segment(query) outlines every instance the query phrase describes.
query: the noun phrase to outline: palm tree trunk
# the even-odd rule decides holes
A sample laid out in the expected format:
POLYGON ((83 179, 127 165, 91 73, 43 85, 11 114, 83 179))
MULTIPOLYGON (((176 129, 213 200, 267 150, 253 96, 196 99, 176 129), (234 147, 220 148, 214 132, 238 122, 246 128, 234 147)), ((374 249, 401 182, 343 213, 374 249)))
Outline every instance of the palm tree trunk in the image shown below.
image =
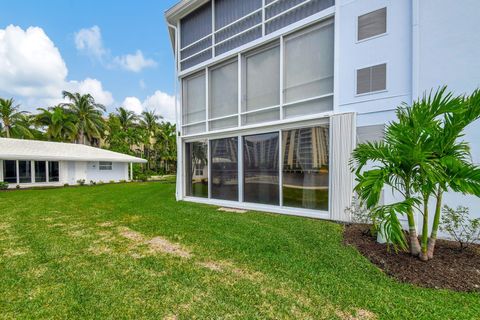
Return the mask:
POLYGON ((434 219, 431 233, 430 238, 428 244, 427 253, 428 259, 433 259, 434 252, 437 236, 438 229, 440 224, 441 211, 443 196, 443 192, 439 186, 436 198, 436 205, 434 219))
POLYGON ((413 210, 409 208, 409 212, 407 214, 408 221, 409 227, 410 248, 410 252, 412 256, 417 256, 420 254, 421 249, 416 229, 415 220, 413 214, 413 210))
POLYGON ((428 261, 427 248, 428 250, 428 222, 429 218, 428 199, 428 195, 424 195, 424 199, 423 204, 424 208, 423 217, 423 222, 421 240, 421 247, 420 260, 424 261, 428 261))
POLYGON ((5 128, 6 134, 6 138, 10 138, 10 129, 8 125, 6 125, 5 128))

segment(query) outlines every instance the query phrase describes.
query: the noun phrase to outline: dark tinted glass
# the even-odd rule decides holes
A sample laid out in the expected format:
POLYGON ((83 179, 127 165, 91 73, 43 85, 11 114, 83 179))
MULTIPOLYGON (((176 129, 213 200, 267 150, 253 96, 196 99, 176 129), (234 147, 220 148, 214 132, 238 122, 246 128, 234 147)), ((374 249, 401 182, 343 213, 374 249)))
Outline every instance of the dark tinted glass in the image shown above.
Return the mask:
POLYGON ((229 138, 213 140, 211 142, 211 162, 211 197, 215 199, 231 200, 236 201, 238 200, 238 139, 236 138, 229 138))
POLYGON ((44 161, 35 161, 35 182, 46 182, 46 162, 44 161))
POLYGON ((10 183, 17 183, 17 182, 16 161, 12 160, 5 160, 3 164, 3 173, 4 181, 10 183))
POLYGON ((319 210, 328 210, 329 177, 329 127, 327 125, 316 127, 299 129, 284 131, 282 139, 283 161, 283 202, 284 206, 296 207, 319 210))
POLYGON ((19 182, 22 183, 30 183, 32 182, 31 169, 31 162, 29 161, 19 161, 19 182))
POLYGON ((256 203, 278 205, 279 203, 279 133, 269 133, 260 135, 244 136, 243 141, 244 165, 244 201, 256 203))
POLYGON ((59 163, 55 161, 50 161, 48 162, 49 174, 49 182, 58 182, 59 180, 59 163))
POLYGON ((208 152, 206 140, 201 142, 186 143, 186 174, 187 178, 186 193, 187 196, 201 197, 208 198, 208 152))

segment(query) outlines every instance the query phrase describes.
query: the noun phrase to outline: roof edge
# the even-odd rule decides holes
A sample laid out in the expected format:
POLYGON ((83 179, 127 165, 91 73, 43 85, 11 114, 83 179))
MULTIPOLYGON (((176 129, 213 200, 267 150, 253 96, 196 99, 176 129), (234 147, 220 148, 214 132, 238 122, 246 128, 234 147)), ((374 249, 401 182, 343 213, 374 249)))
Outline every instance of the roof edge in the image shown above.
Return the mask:
POLYGON ((182 18, 194 10, 211 0, 182 0, 167 10, 165 12, 165 17, 168 23, 175 25, 182 18))

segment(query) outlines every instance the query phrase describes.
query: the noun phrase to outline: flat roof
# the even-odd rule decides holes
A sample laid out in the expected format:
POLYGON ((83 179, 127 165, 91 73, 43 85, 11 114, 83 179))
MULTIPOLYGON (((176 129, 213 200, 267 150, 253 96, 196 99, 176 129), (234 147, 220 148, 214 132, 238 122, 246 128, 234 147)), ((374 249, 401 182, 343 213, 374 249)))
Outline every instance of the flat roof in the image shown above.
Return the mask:
POLYGON ((115 162, 138 163, 147 163, 144 159, 124 154, 80 144, 65 143, 44 141, 16 139, 0 138, 0 159, 5 160, 39 160, 62 161, 102 161, 115 162))

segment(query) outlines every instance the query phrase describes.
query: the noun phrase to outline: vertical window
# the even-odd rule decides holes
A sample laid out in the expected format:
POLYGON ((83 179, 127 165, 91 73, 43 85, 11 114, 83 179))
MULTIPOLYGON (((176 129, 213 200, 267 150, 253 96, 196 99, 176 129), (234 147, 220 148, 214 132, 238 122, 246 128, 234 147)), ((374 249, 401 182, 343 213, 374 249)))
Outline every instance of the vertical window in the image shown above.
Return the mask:
POLYGON ((188 196, 208 198, 208 145, 206 141, 186 143, 186 195, 188 196))
POLYGON ((283 166, 283 203, 285 206, 328 211, 329 185, 329 129, 327 124, 322 126, 290 130, 283 132, 282 140, 283 166))
POLYGON ((206 111, 206 81, 205 72, 200 73, 187 78, 183 79, 183 100, 182 104, 183 108, 183 120, 184 132, 186 135, 191 134, 200 133, 205 131, 206 111))
POLYGON ((268 121, 279 120, 280 88, 280 50, 278 44, 271 47, 246 55, 244 59, 243 89, 242 108, 243 115, 242 124, 253 124, 268 121))
POLYGON ((30 183, 32 182, 31 167, 31 161, 20 161, 18 162, 19 178, 19 182, 22 183, 30 183))
POLYGON ((232 138, 228 138, 211 140, 210 144, 211 182, 211 197, 215 199, 238 201, 238 139, 234 137, 232 138))
POLYGON ((55 161, 49 161, 48 164, 49 179, 47 180, 50 182, 58 182, 59 180, 59 162, 55 161))
POLYGON ((37 183, 46 182, 47 179, 46 174, 46 162, 44 161, 36 161, 34 162, 35 170, 35 182, 37 183))
POLYGON ((326 23, 306 29, 285 38, 284 65, 284 86, 283 90, 285 118, 301 115, 318 113, 331 110, 333 109, 334 53, 334 26, 331 20, 326 23))
POLYGON ((112 170, 112 166, 113 166, 112 162, 99 162, 99 170, 102 171, 110 171, 112 170))
POLYGON ((374 92, 379 91, 386 90, 386 75, 387 71, 386 64, 381 64, 374 66, 365 68, 357 70, 357 94, 361 94, 374 92))
POLYGON ((268 133, 266 134, 253 135, 243 137, 243 157, 244 171, 244 201, 247 202, 276 205, 279 205, 279 133, 268 133))
POLYGON ((17 183, 17 174, 16 161, 14 160, 4 160, 3 165, 3 173, 4 181, 10 183, 17 183))
POLYGON ((209 98, 210 100, 209 119, 217 119, 210 122, 210 129, 215 130, 238 126, 238 61, 233 61, 210 70, 209 81, 210 91, 209 98))
POLYGON ((378 10, 362 15, 358 17, 358 32, 357 37, 358 41, 370 38, 379 35, 386 33, 387 23, 386 18, 387 20, 387 8, 383 8, 378 10))

